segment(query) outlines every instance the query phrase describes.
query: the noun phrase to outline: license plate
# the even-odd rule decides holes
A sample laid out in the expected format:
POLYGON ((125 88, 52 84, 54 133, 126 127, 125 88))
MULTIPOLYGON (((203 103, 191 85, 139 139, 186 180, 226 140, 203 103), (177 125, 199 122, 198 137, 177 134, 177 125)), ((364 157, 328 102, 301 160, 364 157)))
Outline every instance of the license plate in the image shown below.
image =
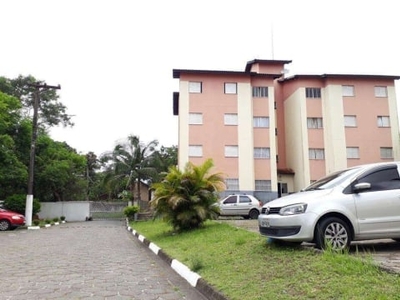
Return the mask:
POLYGON ((261 227, 270 227, 270 225, 269 220, 262 220, 261 223, 261 227))

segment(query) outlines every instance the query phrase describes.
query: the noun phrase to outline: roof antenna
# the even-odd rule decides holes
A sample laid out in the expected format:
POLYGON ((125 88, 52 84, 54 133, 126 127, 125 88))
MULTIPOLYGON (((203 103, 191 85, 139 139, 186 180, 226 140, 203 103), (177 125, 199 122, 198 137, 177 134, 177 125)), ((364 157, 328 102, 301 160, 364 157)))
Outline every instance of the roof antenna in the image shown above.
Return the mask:
POLYGON ((273 27, 273 23, 271 23, 271 46, 272 60, 274 60, 274 42, 273 27))

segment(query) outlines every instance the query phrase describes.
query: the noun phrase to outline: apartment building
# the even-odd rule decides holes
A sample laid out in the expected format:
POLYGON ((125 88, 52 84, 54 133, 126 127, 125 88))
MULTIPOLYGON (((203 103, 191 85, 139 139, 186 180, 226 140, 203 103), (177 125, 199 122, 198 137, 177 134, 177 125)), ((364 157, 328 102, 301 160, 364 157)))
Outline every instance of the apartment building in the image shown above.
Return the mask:
POLYGON ((246 193, 254 195, 264 202, 301 189, 325 175, 340 169, 358 164, 399 159, 400 153, 398 117, 395 90, 395 82, 400 76, 329 74, 284 76, 284 67, 292 62, 288 60, 255 60, 247 62, 244 71, 233 71, 173 69, 173 78, 179 79, 179 91, 173 94, 174 114, 179 117, 178 162, 180 169, 189 161, 195 164, 200 164, 210 157, 214 160, 215 171, 225 174, 227 189, 222 196, 232 193, 246 193))

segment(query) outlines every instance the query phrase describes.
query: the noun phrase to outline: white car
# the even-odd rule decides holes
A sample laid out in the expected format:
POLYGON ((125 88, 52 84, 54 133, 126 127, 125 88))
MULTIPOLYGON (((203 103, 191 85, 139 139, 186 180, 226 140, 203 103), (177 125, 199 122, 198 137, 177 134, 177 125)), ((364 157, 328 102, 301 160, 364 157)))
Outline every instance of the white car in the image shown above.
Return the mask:
POLYGON ((240 194, 236 194, 234 195, 230 195, 223 199, 218 202, 219 207, 221 216, 241 216, 247 219, 257 219, 260 213, 263 203, 252 195, 240 194))
POLYGON ((399 172, 400 162, 389 162, 363 165, 336 172, 315 182, 300 192, 283 197, 269 202, 264 205, 258 219, 259 231, 261 235, 289 242, 313 242, 320 248, 330 247, 336 250, 341 250, 349 247, 352 241, 389 238, 400 241, 400 179, 399 172))

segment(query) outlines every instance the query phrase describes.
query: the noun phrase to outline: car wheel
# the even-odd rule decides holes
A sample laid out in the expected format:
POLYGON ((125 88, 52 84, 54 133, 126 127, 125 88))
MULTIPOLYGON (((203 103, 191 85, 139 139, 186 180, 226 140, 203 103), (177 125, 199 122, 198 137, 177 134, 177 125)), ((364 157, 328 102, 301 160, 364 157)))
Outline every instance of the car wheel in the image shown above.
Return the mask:
POLYGON ((259 211, 255 209, 254 209, 250 211, 249 214, 249 218, 252 219, 257 219, 259 215, 259 211))
POLYGON ((6 220, 0 220, 0 231, 5 231, 9 229, 10 229, 10 223, 6 220))
POLYGON ((335 217, 330 217, 325 219, 324 219, 317 224, 316 237, 316 243, 317 247, 322 249, 343 250, 349 248, 351 241, 349 226, 342 219, 335 217))

